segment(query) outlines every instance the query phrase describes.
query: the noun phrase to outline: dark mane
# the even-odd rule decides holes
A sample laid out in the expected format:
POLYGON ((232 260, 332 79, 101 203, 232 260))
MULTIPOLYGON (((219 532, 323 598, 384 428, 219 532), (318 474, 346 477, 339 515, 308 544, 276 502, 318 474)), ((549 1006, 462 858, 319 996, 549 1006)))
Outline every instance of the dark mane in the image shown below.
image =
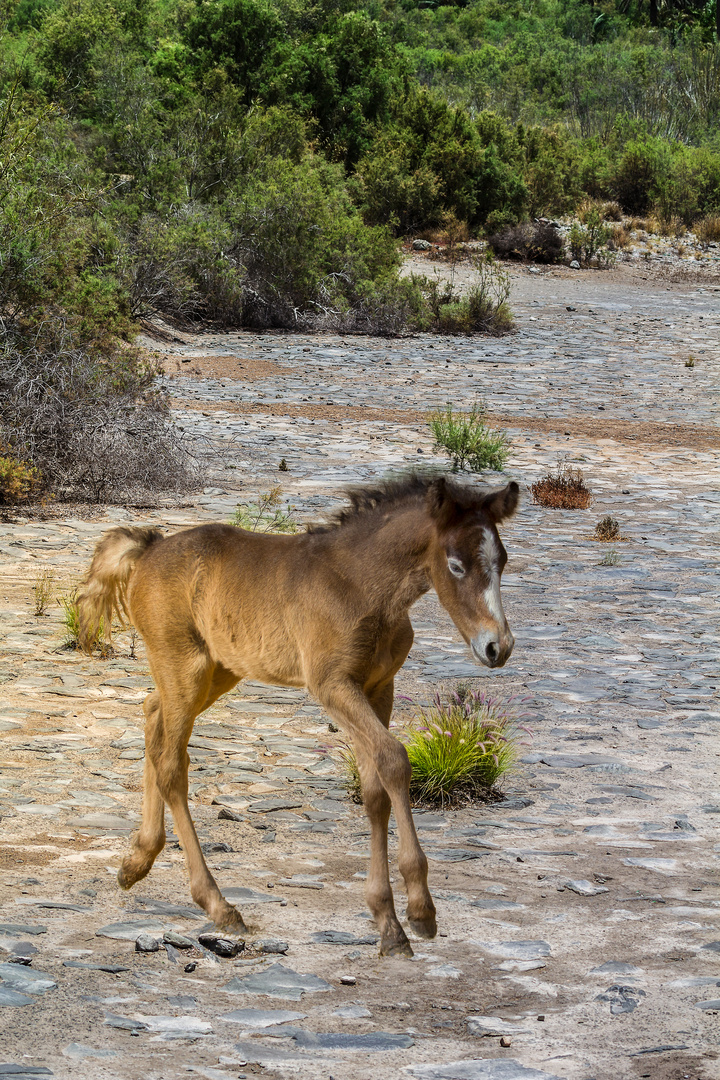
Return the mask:
POLYGON ((362 516, 377 510, 387 511, 404 502, 414 499, 425 499, 431 486, 439 481, 443 481, 447 491, 459 504, 468 508, 479 503, 486 490, 467 482, 460 481, 441 472, 414 470, 395 477, 390 477, 372 486, 363 486, 347 488, 344 493, 351 504, 334 512, 326 522, 308 524, 307 531, 311 533, 325 532, 342 527, 362 516))

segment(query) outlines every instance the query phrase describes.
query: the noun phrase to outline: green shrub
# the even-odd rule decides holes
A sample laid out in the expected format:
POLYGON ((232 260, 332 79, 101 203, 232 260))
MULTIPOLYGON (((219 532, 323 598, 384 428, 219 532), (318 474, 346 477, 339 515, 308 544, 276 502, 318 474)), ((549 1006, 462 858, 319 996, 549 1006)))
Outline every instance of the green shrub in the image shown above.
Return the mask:
POLYGON ((297 523, 292 519, 291 510, 283 510, 280 504, 282 491, 278 485, 261 494, 257 502, 242 503, 238 505, 231 523, 248 531, 266 533, 297 533, 297 523))
POLYGON ((8 506, 15 505, 28 501, 41 487, 42 479, 38 469, 31 465, 18 459, 0 443, 0 505, 8 506))
POLYGON ((452 464, 453 471, 468 469, 475 472, 490 469, 499 471, 503 469, 509 453, 509 439, 504 432, 488 428, 485 423, 486 409, 482 403, 476 403, 469 413, 456 413, 449 403, 444 411, 431 415, 429 425, 435 441, 434 448, 445 452, 452 464))
POLYGON ((611 258, 607 246, 613 235, 612 228, 603 223, 601 213, 597 206, 593 206, 584 210, 584 224, 576 221, 572 223, 568 240, 572 257, 585 265, 589 265, 593 260, 599 265, 607 265, 611 258))

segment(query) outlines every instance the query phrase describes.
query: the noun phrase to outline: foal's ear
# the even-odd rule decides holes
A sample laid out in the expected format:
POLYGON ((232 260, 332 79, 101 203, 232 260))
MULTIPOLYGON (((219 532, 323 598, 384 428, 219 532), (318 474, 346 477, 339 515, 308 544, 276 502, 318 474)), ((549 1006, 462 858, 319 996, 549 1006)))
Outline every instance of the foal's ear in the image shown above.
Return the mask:
POLYGON ((445 477, 441 476, 433 480, 427 490, 427 506, 432 517, 441 530, 448 527, 457 513, 457 504, 448 489, 445 477))
POLYGON ((481 508, 494 524, 497 524, 513 515, 517 509, 519 502, 519 486, 516 481, 512 481, 505 487, 489 493, 482 501, 481 508))

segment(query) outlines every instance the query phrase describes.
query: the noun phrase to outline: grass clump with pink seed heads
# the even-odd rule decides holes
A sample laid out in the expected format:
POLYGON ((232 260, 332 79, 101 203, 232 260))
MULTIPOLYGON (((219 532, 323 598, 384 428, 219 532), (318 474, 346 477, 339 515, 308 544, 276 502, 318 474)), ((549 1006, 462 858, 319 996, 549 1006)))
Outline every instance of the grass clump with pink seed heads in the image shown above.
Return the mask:
MULTIPOLYGON (((431 706, 420 707, 417 718, 397 728, 394 733, 406 747, 412 769, 410 795, 415 803, 441 806, 479 798, 485 801, 502 778, 512 771, 531 732, 521 724, 513 700, 503 701, 478 690, 461 685, 445 699, 436 693, 431 706)), ((361 801, 360 780, 353 752, 348 748, 343 755, 347 776, 347 786, 354 801, 361 801)))

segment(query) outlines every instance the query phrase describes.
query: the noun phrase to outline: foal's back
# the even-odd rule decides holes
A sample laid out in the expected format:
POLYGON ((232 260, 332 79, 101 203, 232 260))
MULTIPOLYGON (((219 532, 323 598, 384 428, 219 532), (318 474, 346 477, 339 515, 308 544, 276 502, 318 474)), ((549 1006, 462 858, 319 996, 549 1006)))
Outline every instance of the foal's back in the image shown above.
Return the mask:
POLYGON ((168 658, 169 650, 176 655, 198 651, 237 676, 290 685, 305 685, 302 654, 312 625, 315 637, 332 604, 327 584, 318 580, 314 538, 303 534, 291 536, 253 533, 224 524, 207 524, 173 535, 150 547, 138 562, 130 582, 128 600, 131 617, 147 644, 151 663, 168 658))

